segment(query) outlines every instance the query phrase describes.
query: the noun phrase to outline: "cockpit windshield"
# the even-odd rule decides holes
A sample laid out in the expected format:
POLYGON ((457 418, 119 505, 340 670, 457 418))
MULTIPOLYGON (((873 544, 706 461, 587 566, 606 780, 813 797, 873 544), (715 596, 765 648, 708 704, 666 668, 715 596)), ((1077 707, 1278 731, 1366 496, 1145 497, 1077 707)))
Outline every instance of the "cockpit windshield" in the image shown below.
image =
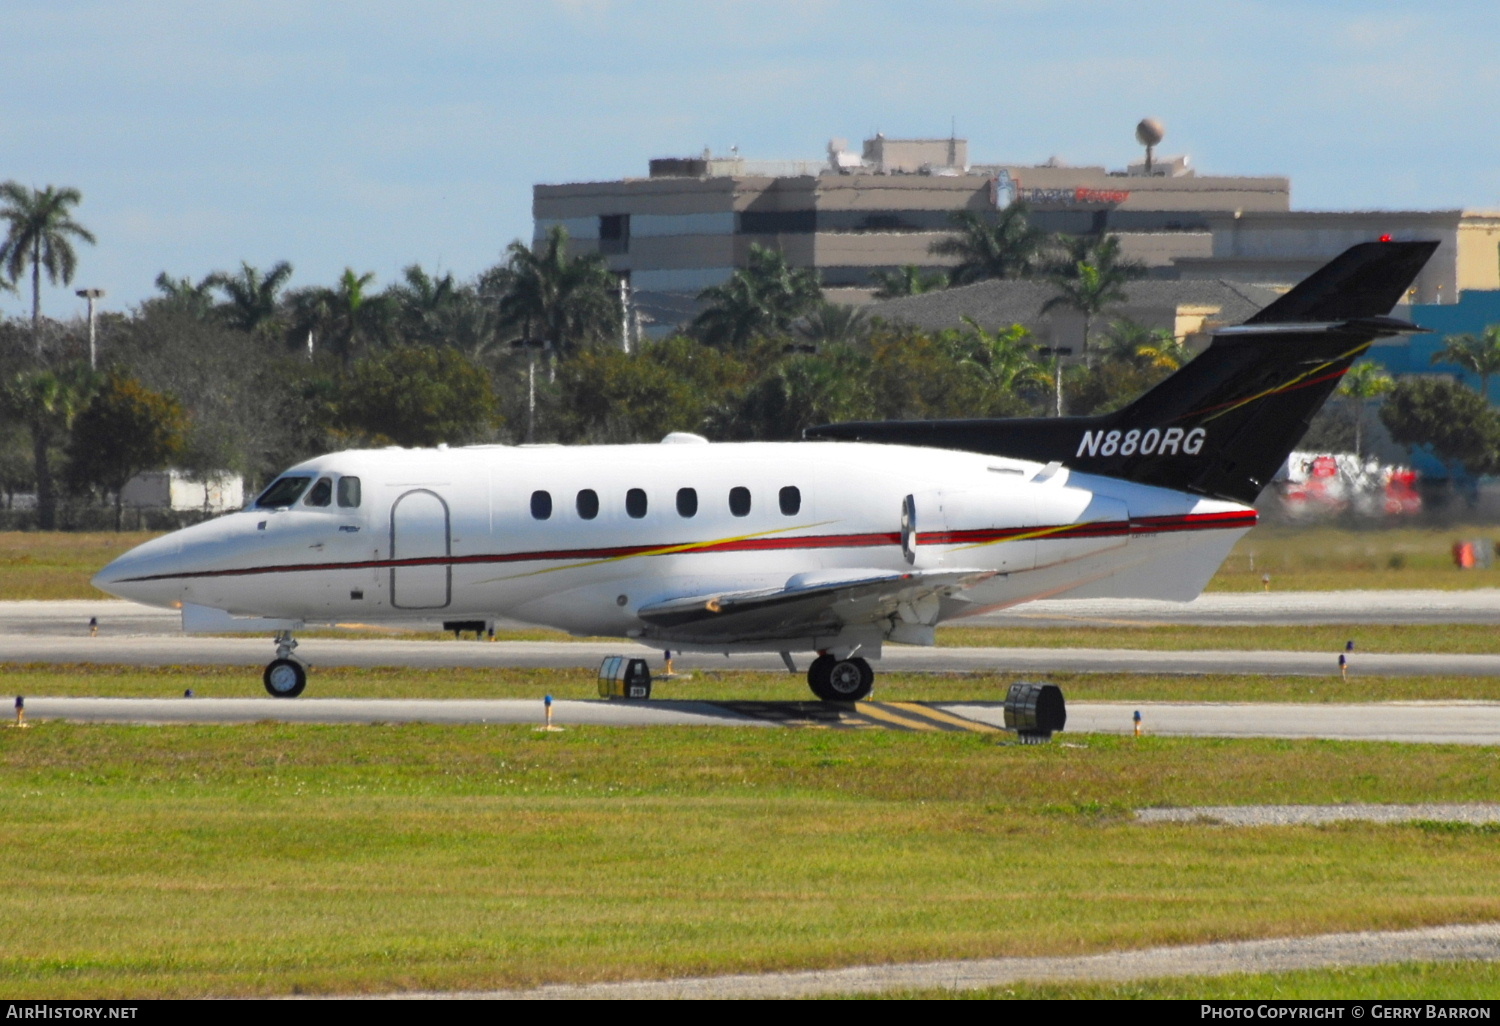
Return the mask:
POLYGON ((288 507, 294 503, 313 480, 312 476, 288 475, 275 480, 254 502, 254 508, 272 509, 288 507))

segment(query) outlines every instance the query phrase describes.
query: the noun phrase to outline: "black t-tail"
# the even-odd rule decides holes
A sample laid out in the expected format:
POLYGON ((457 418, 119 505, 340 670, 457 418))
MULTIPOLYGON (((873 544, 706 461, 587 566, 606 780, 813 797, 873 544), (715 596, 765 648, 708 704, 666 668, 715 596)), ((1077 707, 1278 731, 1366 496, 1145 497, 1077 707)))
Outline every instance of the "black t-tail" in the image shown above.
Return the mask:
POLYGON ((1350 366, 1376 339, 1423 329, 1388 316, 1437 247, 1437 242, 1379 242, 1355 245, 1241 325, 1218 330, 1209 348, 1127 407, 1107 415, 1084 417, 855 422, 818 426, 804 431, 805 438, 853 440, 962 450, 1065 465, 1075 470, 1252 504, 1305 433, 1310 422, 1350 366))

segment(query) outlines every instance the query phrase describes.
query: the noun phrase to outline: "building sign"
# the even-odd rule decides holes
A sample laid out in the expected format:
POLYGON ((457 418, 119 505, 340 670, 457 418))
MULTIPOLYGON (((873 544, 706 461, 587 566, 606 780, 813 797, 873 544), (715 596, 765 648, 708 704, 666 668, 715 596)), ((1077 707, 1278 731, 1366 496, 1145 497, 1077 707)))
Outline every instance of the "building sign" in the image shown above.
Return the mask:
POLYGON ((1017 200, 1018 181, 1013 179, 1008 170, 1002 169, 991 180, 991 195, 992 205, 998 210, 1004 210, 1017 200))
POLYGON ((1058 206, 1116 206, 1128 200, 1131 194, 1128 190, 1093 189, 1084 187, 1040 189, 1036 188, 1021 188, 1018 183, 1015 189, 1016 198, 1035 205, 1058 206))

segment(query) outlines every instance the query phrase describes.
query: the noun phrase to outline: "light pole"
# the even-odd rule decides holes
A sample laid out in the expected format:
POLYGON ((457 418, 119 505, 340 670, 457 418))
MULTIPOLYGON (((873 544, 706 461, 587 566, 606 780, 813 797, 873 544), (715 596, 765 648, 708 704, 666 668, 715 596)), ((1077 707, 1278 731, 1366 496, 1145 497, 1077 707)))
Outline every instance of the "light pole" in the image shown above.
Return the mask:
POLYGON ((87 300, 88 306, 89 352, 89 362, 91 370, 96 369, 96 300, 104 297, 106 293, 104 289, 97 288, 77 289, 76 295, 87 300))
POLYGON ((1061 357, 1066 356, 1071 356, 1073 352, 1073 347, 1044 347, 1040 346, 1036 348, 1039 354, 1053 356, 1054 381, 1055 385, 1055 416, 1062 417, 1062 398, 1061 357))
POLYGON ((528 353, 528 411, 525 444, 533 444, 535 440, 535 414, 536 408, 535 371, 536 355, 538 351, 546 351, 549 347, 549 340, 527 337, 512 341, 512 347, 518 349, 526 349, 528 353))

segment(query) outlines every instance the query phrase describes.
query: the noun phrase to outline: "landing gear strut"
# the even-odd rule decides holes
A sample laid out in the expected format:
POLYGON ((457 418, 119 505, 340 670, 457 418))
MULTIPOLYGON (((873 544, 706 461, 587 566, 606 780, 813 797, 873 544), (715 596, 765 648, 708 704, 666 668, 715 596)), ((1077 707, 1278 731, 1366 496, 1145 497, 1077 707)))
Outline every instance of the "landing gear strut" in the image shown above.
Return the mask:
POLYGON ((302 693, 306 685, 306 669, 300 662, 292 658, 292 652, 298 646, 290 630, 276 633, 276 658, 267 665, 263 674, 263 682, 267 692, 274 698, 294 698, 302 693))
POLYGON ((874 674, 867 661, 861 658, 853 657, 840 660, 830 654, 823 654, 813 661, 806 674, 810 688, 817 697, 826 702, 854 702, 868 697, 873 690, 874 674))

